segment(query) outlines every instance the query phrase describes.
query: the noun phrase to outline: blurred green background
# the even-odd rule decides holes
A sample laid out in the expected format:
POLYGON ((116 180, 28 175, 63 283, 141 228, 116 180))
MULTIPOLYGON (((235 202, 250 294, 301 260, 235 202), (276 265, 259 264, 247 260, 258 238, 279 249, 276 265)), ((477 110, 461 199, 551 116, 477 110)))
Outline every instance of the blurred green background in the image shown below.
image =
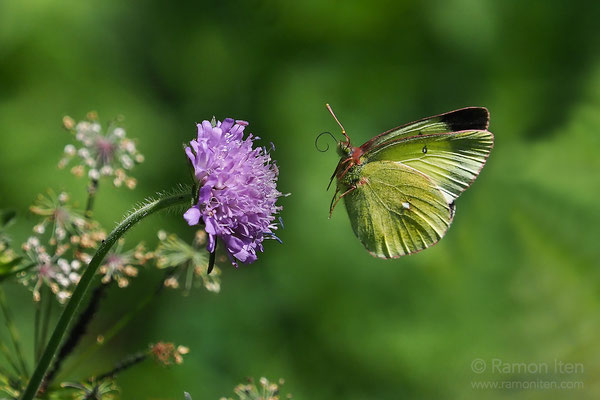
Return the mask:
MULTIPOLYGON (((88 365, 74 373, 71 380, 106 370, 124 355, 161 339, 187 345, 192 349, 182 366, 166 369, 148 362, 119 376, 123 399, 181 399, 184 389, 196 399, 218 399, 247 376, 285 377, 285 389, 299 399, 597 399, 600 395, 600 248, 599 159, 600 97, 600 2, 456 0, 402 1, 200 2, 0 0, 0 208, 17 208, 21 217, 12 232, 16 244, 25 239, 36 219, 28 213, 28 205, 47 188, 70 191, 81 204, 86 198, 85 182, 55 167, 70 136, 60 125, 65 113, 81 120, 89 110, 97 110, 102 122, 122 113, 129 136, 135 138, 147 160, 132 173, 140 181, 137 190, 115 189, 101 182, 96 215, 108 229, 138 200, 187 179, 187 166, 180 144, 195 137, 194 121, 231 116, 250 121, 250 131, 278 145, 274 156, 280 164, 280 191, 293 194, 281 200, 285 229, 280 234, 283 246, 271 241, 257 263, 237 269, 223 264, 222 291, 218 296, 199 289, 186 297, 175 291, 165 292, 88 365), (446 237, 436 247, 417 255, 390 261, 372 259, 353 235, 343 205, 327 220, 331 192, 324 191, 337 160, 336 152, 318 153, 313 144, 318 132, 339 130, 323 104, 330 102, 356 144, 401 123, 466 106, 488 106, 497 143, 477 182, 457 200, 457 216, 446 237), (472 381, 583 381, 584 388, 573 390, 477 390, 472 381), (548 374, 490 372, 492 358, 509 363, 548 363, 548 374), (564 374, 553 372, 554 360, 584 364, 584 373, 564 374), (472 360, 483 359, 489 366, 483 375, 471 371, 472 360)), ((157 285, 160 273, 150 268, 127 289, 110 291, 87 341, 101 332, 157 285)), ((130 245, 141 239, 154 246, 160 227, 190 239, 193 233, 180 217, 166 214, 150 218, 129 234, 130 245)), ((14 283, 6 286, 20 330, 30 344, 32 322, 31 293, 14 283)))

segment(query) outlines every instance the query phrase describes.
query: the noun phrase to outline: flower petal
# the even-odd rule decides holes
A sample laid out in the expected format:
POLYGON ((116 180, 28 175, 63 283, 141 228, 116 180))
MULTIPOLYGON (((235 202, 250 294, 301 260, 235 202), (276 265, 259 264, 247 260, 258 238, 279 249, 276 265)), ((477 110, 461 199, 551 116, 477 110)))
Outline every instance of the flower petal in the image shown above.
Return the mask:
POLYGON ((191 226, 196 225, 200 222, 199 221, 201 215, 200 211, 197 206, 194 206, 187 210, 184 214, 184 218, 188 223, 191 226))

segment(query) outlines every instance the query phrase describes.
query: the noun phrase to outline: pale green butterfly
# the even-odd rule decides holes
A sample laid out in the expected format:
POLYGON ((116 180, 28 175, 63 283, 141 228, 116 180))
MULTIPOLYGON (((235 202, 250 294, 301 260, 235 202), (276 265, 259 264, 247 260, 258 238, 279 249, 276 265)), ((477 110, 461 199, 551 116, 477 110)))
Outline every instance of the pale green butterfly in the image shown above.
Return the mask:
POLYGON ((339 125, 346 140, 338 142, 338 151, 341 157, 329 183, 336 177, 337 186, 330 208, 330 217, 337 202, 343 197, 354 233, 372 255, 382 258, 394 258, 418 252, 435 244, 445 235, 454 217, 455 207, 454 201, 475 180, 485 163, 494 144, 494 135, 488 131, 489 113, 485 107, 469 107, 423 119, 394 128, 374 137, 359 147, 353 147, 347 133, 328 104, 329 110, 339 125))

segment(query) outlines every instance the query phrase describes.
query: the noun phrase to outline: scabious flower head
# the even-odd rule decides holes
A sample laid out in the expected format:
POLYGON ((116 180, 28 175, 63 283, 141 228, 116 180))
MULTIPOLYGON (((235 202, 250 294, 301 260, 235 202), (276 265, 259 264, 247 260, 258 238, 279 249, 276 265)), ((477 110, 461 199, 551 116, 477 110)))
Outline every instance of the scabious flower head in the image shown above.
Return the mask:
POLYGON ((103 176, 113 177, 114 186, 120 186, 124 184, 132 190, 136 185, 136 180, 128 176, 126 171, 131 170, 135 164, 143 162, 144 158, 136 149, 135 142, 127 138, 125 130, 114 121, 103 134, 101 125, 97 122, 97 115, 93 112, 88 114, 87 119, 76 123, 71 117, 63 117, 63 125, 75 135, 75 139, 79 142, 77 146, 69 143, 64 150, 64 156, 59 163, 59 168, 64 168, 72 159, 80 161, 70 170, 75 176, 82 176, 86 173, 92 180, 98 180, 103 176))
POLYGON ((265 238, 276 238, 273 233, 276 229, 275 216, 282 208, 275 203, 281 194, 277 189, 278 169, 265 148, 253 146, 255 138, 251 133, 244 139, 244 129, 249 123, 228 118, 223 121, 204 121, 198 125, 198 136, 185 151, 194 169, 195 177, 199 184, 198 203, 185 212, 184 217, 189 225, 196 225, 202 222, 208 235, 208 252, 214 252, 217 238, 224 243, 226 252, 233 264, 237 265, 236 259, 243 263, 253 263, 257 258, 257 251, 263 251, 262 243, 265 238))

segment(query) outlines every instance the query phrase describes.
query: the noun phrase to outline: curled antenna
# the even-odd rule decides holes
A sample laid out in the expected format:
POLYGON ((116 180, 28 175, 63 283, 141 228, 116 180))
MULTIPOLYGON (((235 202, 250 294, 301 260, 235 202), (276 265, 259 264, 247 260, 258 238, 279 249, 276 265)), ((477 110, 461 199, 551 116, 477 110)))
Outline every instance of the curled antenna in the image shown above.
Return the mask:
POLYGON ((319 149, 318 143, 319 139, 324 135, 330 135, 336 143, 338 142, 334 135, 330 132, 323 132, 316 137, 315 141, 315 145, 316 149, 320 152, 325 152, 329 150, 329 146, 328 142, 326 146, 324 149, 320 148, 319 149))

